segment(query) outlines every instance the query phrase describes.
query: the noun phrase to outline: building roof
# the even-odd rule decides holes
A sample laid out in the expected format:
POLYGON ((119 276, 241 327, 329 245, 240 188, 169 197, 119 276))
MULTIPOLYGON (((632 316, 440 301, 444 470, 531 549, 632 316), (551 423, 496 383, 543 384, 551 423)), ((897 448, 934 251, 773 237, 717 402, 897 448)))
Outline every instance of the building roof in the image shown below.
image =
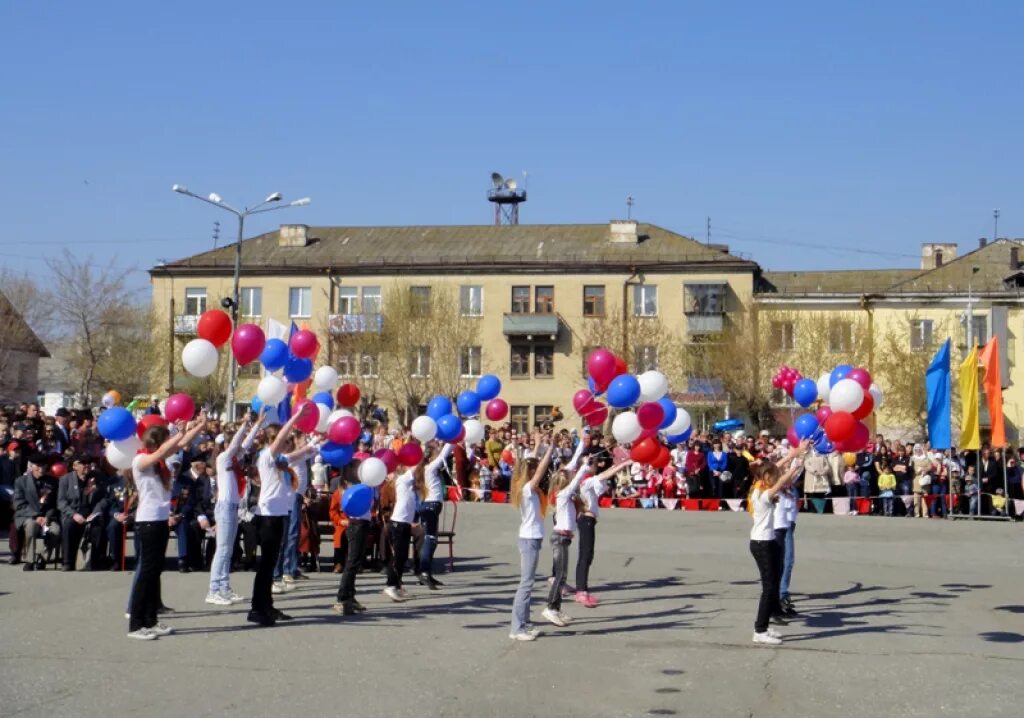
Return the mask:
MULTIPOLYGON (((308 227, 308 246, 280 246, 280 229, 242 241, 242 267, 247 274, 282 274, 329 270, 348 273, 381 274, 405 268, 446 270, 554 272, 596 272, 633 267, 719 271, 726 269, 756 271, 756 263, 651 224, 637 223, 638 242, 612 242, 609 224, 368 227, 308 227)), ((233 269, 235 247, 231 245, 151 268, 150 274, 222 274, 233 269)))
POLYGON ((840 270, 763 272, 757 290, 759 294, 787 296, 870 294, 884 293, 897 284, 922 274, 922 269, 879 269, 877 270, 840 270))
POLYGON ((1020 271, 1020 262, 1024 260, 1024 244, 1021 240, 999 239, 973 251, 958 257, 943 265, 897 284, 892 288, 895 293, 908 294, 927 293, 954 294, 967 294, 969 286, 977 294, 1017 292, 1016 287, 1008 286, 1006 280, 1020 271), (1011 266, 1012 253, 1018 255, 1016 266, 1011 266))
POLYGON ((49 358, 50 354, 46 347, 6 296, 0 291, 0 327, 3 327, 3 336, 0 340, 0 349, 22 351, 35 354, 42 358, 49 358))

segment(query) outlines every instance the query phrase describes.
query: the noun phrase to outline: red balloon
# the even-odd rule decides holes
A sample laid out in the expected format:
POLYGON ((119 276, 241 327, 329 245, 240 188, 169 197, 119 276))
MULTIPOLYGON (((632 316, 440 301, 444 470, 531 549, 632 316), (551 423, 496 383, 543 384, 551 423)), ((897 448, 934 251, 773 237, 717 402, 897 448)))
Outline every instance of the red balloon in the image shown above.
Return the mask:
POLYGON ((457 437, 447 442, 447 443, 452 444, 456 444, 462 442, 465 438, 466 431, 464 425, 462 425, 459 433, 457 437))
POLYGON ((243 324, 236 329, 231 339, 231 346, 233 354, 238 364, 243 366, 259 358, 264 348, 266 340, 263 330, 255 324, 243 324))
POLYGON ((598 427, 602 425, 607 421, 609 412, 607 406, 599 402, 594 402, 590 407, 584 418, 589 427, 598 427))
POLYGON ((360 390, 357 385, 350 383, 346 383, 339 387, 337 394, 338 405, 342 407, 355 407, 359 403, 361 396, 360 390))
POLYGON ((628 373, 628 367, 625 361, 621 357, 615 356, 614 372, 612 378, 613 379, 623 374, 628 373))
POLYGON ((502 399, 496 398, 488 402, 485 411, 486 417, 492 421, 500 421, 504 419, 508 413, 508 404, 502 399))
POLYGON ((630 456, 633 461, 645 464, 649 463, 658 456, 661 446, 653 437, 648 437, 634 444, 630 452, 630 456))
POLYGON ((513 453, 506 449, 501 454, 501 460, 510 466, 514 465, 515 461, 515 457, 513 453))
POLYGON ((641 404, 637 411, 637 418, 641 427, 645 429, 657 429, 665 417, 664 413, 664 409, 658 402, 649 402, 641 404))
POLYGON ((295 423, 295 427, 304 433, 311 433, 315 432, 319 421, 319 410, 315 403, 307 399, 301 399, 292 408, 291 416, 295 416, 305 409, 304 413, 299 420, 295 423))
POLYGON ((352 444, 359 437, 361 430, 359 421, 353 417, 341 417, 329 426, 328 433, 330 440, 335 443, 345 445, 352 444))
POLYGON ((858 422, 852 435, 845 440, 834 444, 836 450, 844 452, 857 452, 865 448, 870 438, 870 432, 865 424, 858 422))
POLYGON ((423 455, 423 451, 421 445, 415 442, 412 442, 402 445, 397 453, 397 458, 398 462, 407 467, 413 467, 417 465, 422 461, 423 455))
POLYGON ((862 368, 855 368, 848 373, 845 378, 854 380, 858 383, 867 391, 870 387, 872 383, 872 378, 868 371, 862 368))
POLYGON ((825 432, 829 439, 834 444, 844 441, 852 436, 858 423, 851 413, 839 411, 840 412, 833 412, 825 424, 825 432))
POLYGON ((230 317, 226 312, 218 309, 213 309, 202 313, 197 321, 197 334, 199 338, 205 339, 219 348, 225 344, 232 335, 232 325, 230 317))
POLYGON ((830 406, 823 405, 814 413, 819 423, 819 425, 823 426, 831 415, 832 415, 833 411, 830 406))
POLYGON ((797 446, 800 441, 799 437, 796 432, 795 426, 790 426, 787 432, 786 438, 789 442, 791 446, 797 446))
POLYGON ((307 329, 303 329, 294 333, 289 342, 289 347, 291 351, 296 357, 303 358, 314 358, 319 350, 319 343, 315 334, 311 331, 307 329))
POLYGON ((594 398, 592 393, 587 389, 581 389, 574 394, 572 402, 575 410, 582 415, 585 415, 584 408, 593 401, 594 398))
POLYGON ((671 455, 667 447, 660 445, 657 456, 650 462, 652 467, 660 470, 665 468, 669 463, 671 459, 671 455))
POLYGON ((771 381, 773 387, 779 389, 783 388, 784 382, 783 378, 780 374, 776 374, 771 381))
POLYGON ((657 437, 658 431, 657 427, 654 429, 642 429, 641 433, 637 440, 640 441, 649 437, 657 437))
POLYGON ((858 420, 866 418, 874 409, 874 400, 869 391, 864 391, 864 398, 860 406, 852 412, 853 417, 858 420))
POLYGON ((394 473, 398 467, 399 463, 398 456, 390 449, 383 448, 376 451, 373 455, 384 463, 387 468, 388 473, 394 473))
POLYGON ((597 384, 607 384, 614 378, 616 369, 616 357, 609 351, 603 348, 599 348, 592 351, 587 359, 587 368, 589 374, 597 384))
POLYGON ((796 382, 796 379, 791 377, 787 377, 784 382, 783 388, 788 395, 792 397, 796 382))
POLYGON ((67 474, 68 470, 66 464, 59 462, 52 465, 50 469, 50 474, 56 478, 60 478, 67 474))
POLYGON ((137 436, 141 441, 146 430, 153 426, 167 426, 167 421, 161 416, 153 414, 146 414, 138 421, 136 430, 137 436))

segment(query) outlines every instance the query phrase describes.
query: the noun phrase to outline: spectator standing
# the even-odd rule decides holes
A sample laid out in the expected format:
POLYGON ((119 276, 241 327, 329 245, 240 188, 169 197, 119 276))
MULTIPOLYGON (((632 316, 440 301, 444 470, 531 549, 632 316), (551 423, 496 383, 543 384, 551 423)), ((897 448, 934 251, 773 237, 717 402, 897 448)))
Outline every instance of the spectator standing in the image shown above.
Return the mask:
POLYGON ((897 480, 895 475, 893 474, 888 460, 883 460, 880 466, 880 473, 878 479, 878 486, 883 508, 883 514, 888 517, 893 517, 894 494, 897 486, 897 480))

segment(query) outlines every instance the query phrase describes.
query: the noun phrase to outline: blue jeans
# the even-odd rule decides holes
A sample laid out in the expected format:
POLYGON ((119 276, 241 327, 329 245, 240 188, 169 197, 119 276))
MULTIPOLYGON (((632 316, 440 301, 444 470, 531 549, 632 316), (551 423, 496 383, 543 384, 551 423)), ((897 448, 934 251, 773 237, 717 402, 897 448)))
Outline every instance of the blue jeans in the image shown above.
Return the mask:
POLYGON ((442 508, 442 502, 436 501, 428 501, 423 503, 420 509, 420 521, 424 529, 425 534, 420 559, 420 571, 428 576, 432 576, 432 564, 434 553, 436 549, 439 518, 442 508))
POLYGON ((511 628, 511 633, 516 634, 526 629, 530 622, 530 604, 535 575, 543 540, 518 538, 518 543, 521 559, 521 579, 514 598, 511 628))
POLYGON ((796 526, 795 522, 790 525, 785 537, 783 549, 783 564, 780 583, 780 599, 788 598, 789 594, 789 588, 795 557, 795 541, 794 537, 796 526))
POLYGON ((893 516, 893 509, 894 501, 893 497, 883 497, 882 499, 883 509, 884 515, 889 517, 893 516))
MULTIPOLYGON (((847 484, 846 483, 848 497, 852 499, 856 498, 860 495, 861 489, 861 485, 860 481, 853 481, 847 484)), ((856 510, 856 507, 855 503, 851 501, 850 511, 856 510)))
POLYGON ((932 483, 931 490, 932 494, 937 497, 932 504, 930 511, 930 516, 946 516, 946 497, 948 493, 948 486, 944 483, 932 483))
POLYGON ((294 577, 298 575, 298 544, 300 532, 301 510, 303 498, 301 494, 296 493, 285 531, 285 536, 282 542, 273 574, 273 581, 280 582, 285 574, 294 577))
POLYGON ((979 495, 971 495, 969 498, 969 514, 973 515, 977 515, 979 508, 979 495))
POLYGON ((912 487, 912 480, 908 479, 899 482, 898 490, 898 494, 902 496, 909 496, 913 494, 912 487))
POLYGON ((216 537, 216 550, 211 564, 209 590, 210 594, 231 592, 229 576, 238 526, 238 503, 218 502, 215 507, 216 537))

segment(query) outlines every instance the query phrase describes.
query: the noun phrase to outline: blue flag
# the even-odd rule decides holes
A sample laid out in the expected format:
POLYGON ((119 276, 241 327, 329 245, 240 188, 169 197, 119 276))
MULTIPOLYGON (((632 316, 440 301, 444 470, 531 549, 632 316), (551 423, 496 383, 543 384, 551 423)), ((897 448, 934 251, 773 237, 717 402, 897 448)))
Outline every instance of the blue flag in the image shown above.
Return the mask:
POLYGON ((925 379, 927 399, 927 420, 929 441, 933 449, 951 449, 951 380, 950 357, 951 340, 947 338, 934 357, 927 370, 925 379))

